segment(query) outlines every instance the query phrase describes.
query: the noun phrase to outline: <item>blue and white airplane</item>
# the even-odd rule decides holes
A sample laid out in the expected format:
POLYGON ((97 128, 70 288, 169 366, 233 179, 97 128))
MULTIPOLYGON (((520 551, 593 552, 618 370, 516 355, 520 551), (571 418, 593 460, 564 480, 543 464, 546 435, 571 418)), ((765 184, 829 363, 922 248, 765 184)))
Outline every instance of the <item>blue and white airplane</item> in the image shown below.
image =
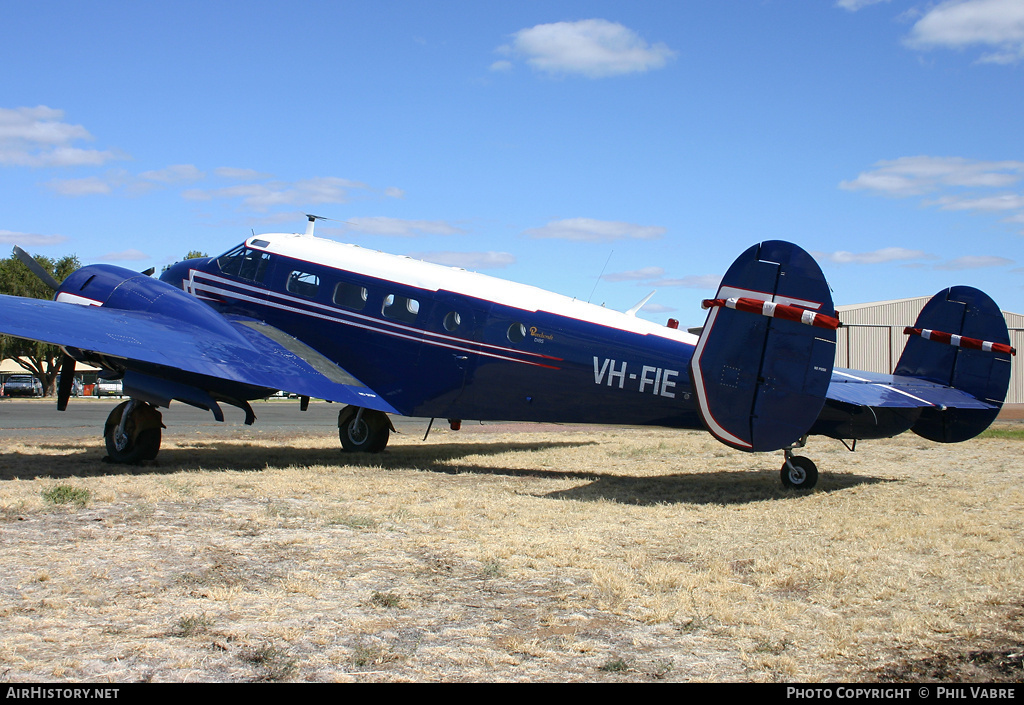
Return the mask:
MULTIPOLYGON (((382 451, 393 429, 388 414, 447 419, 456 428, 462 419, 640 425, 709 430, 721 442, 744 451, 784 451, 781 479, 787 487, 813 488, 818 470, 808 458, 792 454, 811 434, 840 439, 853 451, 857 440, 887 437, 908 430, 940 443, 967 440, 986 428, 997 415, 1008 388, 1012 354, 1006 324, 995 302, 977 289, 956 287, 940 291, 921 312, 894 375, 834 369, 837 318, 827 283, 813 258, 794 244, 770 240, 747 249, 726 272, 699 336, 635 317, 525 285, 314 237, 312 215, 305 233, 256 235, 221 256, 177 262, 157 278, 109 265, 86 265, 58 284, 54 301, 0 296, 0 333, 61 345, 64 352, 61 380, 72 380, 76 361, 100 367, 107 378, 121 379, 129 400, 114 409, 105 423, 104 434, 109 460, 134 464, 157 456, 163 424, 159 410, 175 400, 210 411, 222 422, 221 403, 244 409, 247 425, 256 419, 249 402, 282 390, 299 396, 343 403, 338 422, 341 444, 347 451, 382 451)), ((58 409, 65 409, 71 389, 58 388, 58 409)))

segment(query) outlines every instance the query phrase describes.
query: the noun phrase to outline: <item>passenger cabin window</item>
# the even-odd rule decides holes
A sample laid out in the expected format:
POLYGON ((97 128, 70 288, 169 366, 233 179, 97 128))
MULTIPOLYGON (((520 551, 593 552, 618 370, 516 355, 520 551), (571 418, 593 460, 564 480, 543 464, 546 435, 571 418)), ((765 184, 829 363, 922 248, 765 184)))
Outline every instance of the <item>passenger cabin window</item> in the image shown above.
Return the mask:
POLYGON ((520 323, 512 323, 508 329, 507 334, 508 341, 515 343, 522 342, 526 336, 526 329, 524 325, 520 323))
POLYGON ((288 278, 286 287, 289 292, 299 295, 312 298, 316 296, 319 288, 319 279, 318 275, 297 271, 292 271, 288 278))
POLYGON ((359 285, 345 282, 339 282, 335 288, 332 300, 334 304, 354 310, 364 310, 368 297, 368 292, 366 288, 359 285))
POLYGON ((222 273, 255 282, 263 283, 270 259, 270 255, 241 245, 216 259, 222 273))
POLYGON ((419 311, 419 302, 414 299, 394 294, 390 294, 385 298, 381 313, 387 318, 413 324, 419 311))
POLYGON ((455 311, 451 311, 444 317, 443 324, 444 328, 449 332, 454 332, 461 326, 461 315, 455 311))

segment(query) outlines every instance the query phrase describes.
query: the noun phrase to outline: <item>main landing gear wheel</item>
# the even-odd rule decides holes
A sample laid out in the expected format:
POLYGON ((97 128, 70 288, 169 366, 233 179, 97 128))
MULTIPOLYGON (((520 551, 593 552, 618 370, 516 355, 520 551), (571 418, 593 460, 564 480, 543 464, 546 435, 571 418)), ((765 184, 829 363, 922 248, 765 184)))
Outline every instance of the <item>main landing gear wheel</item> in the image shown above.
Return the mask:
POLYGON ((344 450, 348 452, 364 452, 375 453, 383 451, 389 440, 391 425, 385 413, 374 410, 347 406, 339 412, 339 437, 344 450))
POLYGON ((818 471, 815 463, 806 457, 787 454, 786 459, 781 468, 781 479, 784 486, 791 489, 808 490, 814 487, 818 478, 818 471))
POLYGON ((115 407, 109 415, 104 428, 104 438, 109 461, 124 464, 137 464, 143 461, 154 459, 159 451, 161 440, 162 418, 160 412, 148 403, 132 399, 115 407))

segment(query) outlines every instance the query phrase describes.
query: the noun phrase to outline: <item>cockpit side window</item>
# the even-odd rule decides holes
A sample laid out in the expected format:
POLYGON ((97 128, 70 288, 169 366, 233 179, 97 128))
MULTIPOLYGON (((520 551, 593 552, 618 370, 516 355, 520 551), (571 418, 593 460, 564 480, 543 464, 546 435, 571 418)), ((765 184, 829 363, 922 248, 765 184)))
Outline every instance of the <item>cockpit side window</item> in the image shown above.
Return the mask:
POLYGON ((252 281, 262 283, 265 276, 270 257, 268 253, 251 250, 247 250, 244 256, 239 273, 239 277, 252 281))
POLYGON ((217 262, 218 266, 222 273, 234 276, 238 276, 239 269, 246 249, 243 244, 218 257, 217 262))

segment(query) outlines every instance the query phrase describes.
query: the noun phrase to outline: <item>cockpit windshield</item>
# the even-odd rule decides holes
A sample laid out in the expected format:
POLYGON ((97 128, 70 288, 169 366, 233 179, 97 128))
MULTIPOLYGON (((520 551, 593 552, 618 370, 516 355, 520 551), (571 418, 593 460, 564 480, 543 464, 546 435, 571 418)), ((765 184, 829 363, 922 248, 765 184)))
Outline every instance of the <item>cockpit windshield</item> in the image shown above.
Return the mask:
POLYGON ((222 273, 262 284, 266 275, 270 258, 269 253, 257 251, 242 244, 217 258, 217 264, 222 273))

